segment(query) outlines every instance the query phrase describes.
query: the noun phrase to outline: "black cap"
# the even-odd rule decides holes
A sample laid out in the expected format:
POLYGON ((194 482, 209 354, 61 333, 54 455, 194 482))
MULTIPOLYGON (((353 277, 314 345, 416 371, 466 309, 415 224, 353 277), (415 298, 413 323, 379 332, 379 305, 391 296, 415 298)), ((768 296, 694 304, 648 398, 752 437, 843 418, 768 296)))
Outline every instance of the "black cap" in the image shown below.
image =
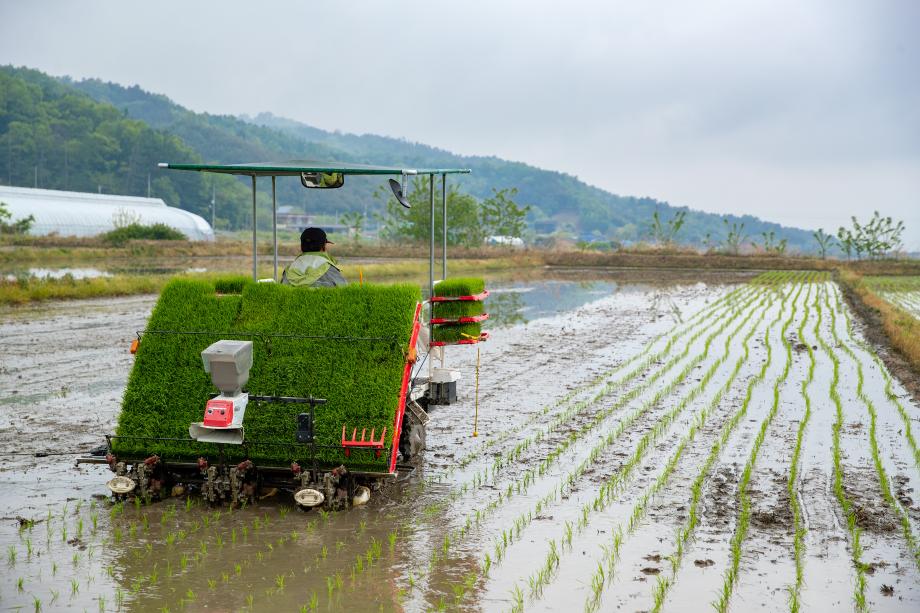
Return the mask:
POLYGON ((301 235, 301 248, 302 252, 311 252, 320 251, 326 243, 334 244, 328 240, 325 231, 320 228, 311 227, 305 229, 301 235))

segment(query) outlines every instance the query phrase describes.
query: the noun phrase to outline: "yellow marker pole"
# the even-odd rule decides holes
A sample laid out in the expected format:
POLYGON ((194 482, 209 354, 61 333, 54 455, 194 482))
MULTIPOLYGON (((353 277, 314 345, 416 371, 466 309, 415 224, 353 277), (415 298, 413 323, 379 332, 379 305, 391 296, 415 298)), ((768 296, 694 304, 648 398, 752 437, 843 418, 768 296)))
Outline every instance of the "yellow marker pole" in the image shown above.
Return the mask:
POLYGON ((359 275, 359 285, 363 285, 363 269, 359 267, 359 271, 358 269, 359 275))
POLYGON ((474 422, 473 437, 478 437, 478 417, 479 395, 479 383, 480 361, 480 348, 477 343, 477 356, 475 382, 475 407, 474 422))

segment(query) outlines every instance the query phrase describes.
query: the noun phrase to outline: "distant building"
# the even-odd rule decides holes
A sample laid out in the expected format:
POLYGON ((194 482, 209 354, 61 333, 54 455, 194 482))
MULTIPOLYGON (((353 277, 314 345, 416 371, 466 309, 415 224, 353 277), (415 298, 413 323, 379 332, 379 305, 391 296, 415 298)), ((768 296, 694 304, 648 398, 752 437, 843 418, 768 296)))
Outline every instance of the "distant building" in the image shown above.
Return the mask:
POLYGON ((487 245, 494 246, 499 245, 517 247, 524 247, 525 243, 520 237, 494 235, 486 238, 485 242, 487 245))
POLYGON ((277 223, 279 227, 286 228, 297 229, 301 230, 314 225, 314 216, 306 214, 303 211, 292 206, 284 205, 277 208, 277 223))
POLYGON ((117 226, 135 222, 143 225, 164 224, 181 232, 190 240, 203 241, 214 241, 214 233, 209 223, 199 216, 181 209, 167 206, 162 199, 15 187, 0 186, 0 200, 11 214, 14 221, 31 215, 35 218, 28 234, 41 236, 52 234, 81 237, 94 236, 113 230, 117 226))

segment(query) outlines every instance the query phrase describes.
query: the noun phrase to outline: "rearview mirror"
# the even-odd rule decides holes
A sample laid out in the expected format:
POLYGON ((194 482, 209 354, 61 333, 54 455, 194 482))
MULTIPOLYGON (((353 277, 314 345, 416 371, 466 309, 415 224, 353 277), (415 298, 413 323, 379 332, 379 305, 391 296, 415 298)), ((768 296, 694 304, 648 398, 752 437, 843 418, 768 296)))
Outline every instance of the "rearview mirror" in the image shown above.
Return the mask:
POLYGON ((301 183, 305 188, 314 189, 341 188, 344 184, 344 173, 301 172, 301 183))
POLYGON ((408 200, 405 195, 405 191, 403 187, 400 183, 393 179, 389 179, 389 185, 392 192, 397 201, 405 208, 412 208, 408 200))

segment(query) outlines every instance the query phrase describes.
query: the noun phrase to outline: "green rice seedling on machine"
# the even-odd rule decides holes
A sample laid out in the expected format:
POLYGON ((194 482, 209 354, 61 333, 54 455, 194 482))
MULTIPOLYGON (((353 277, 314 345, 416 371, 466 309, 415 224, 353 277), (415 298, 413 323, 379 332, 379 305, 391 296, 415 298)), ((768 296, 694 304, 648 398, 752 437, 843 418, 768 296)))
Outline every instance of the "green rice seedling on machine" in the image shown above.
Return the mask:
MULTIPOLYGON (((276 225, 276 180, 295 176, 306 189, 341 188, 349 175, 401 177, 388 180, 396 200, 408 207, 403 188, 409 175, 427 174, 431 180, 430 205, 434 218, 434 179, 441 174, 442 206, 446 209, 446 175, 470 172, 463 169, 417 169, 303 161, 231 165, 161 164, 164 169, 243 175, 251 177, 255 220, 257 177, 272 177, 273 278, 258 279, 257 233, 253 226, 252 277, 230 276, 210 281, 175 279, 164 288, 147 324, 131 347, 137 357, 128 381, 115 434, 80 462, 107 464, 116 476, 107 483, 115 498, 161 499, 176 491, 198 490, 210 502, 230 501, 233 505, 251 503, 263 488, 290 490, 300 508, 322 507, 325 511, 366 503, 372 488, 408 469, 424 447, 428 405, 445 404, 442 398, 445 345, 478 343, 488 337, 481 329, 485 288, 482 279, 448 279, 445 242, 440 282, 435 283, 433 226, 430 238, 428 301, 417 286, 360 284, 330 288, 297 288, 280 284, 276 225), (434 368, 432 356, 441 360, 441 369, 434 368)), ((459 376, 449 371, 454 396, 459 376)))
MULTIPOLYGON (((460 377, 459 371, 445 367, 443 348, 448 345, 476 344, 488 338, 488 333, 483 332, 481 323, 490 317, 484 312, 483 302, 489 294, 482 279, 476 278, 456 278, 443 280, 434 285, 431 301, 432 306, 431 325, 431 345, 438 348, 434 351, 440 360, 440 367, 432 370, 429 400, 436 404, 450 404, 457 399, 456 387, 460 377)), ((479 360, 477 354, 477 382, 479 360)))

